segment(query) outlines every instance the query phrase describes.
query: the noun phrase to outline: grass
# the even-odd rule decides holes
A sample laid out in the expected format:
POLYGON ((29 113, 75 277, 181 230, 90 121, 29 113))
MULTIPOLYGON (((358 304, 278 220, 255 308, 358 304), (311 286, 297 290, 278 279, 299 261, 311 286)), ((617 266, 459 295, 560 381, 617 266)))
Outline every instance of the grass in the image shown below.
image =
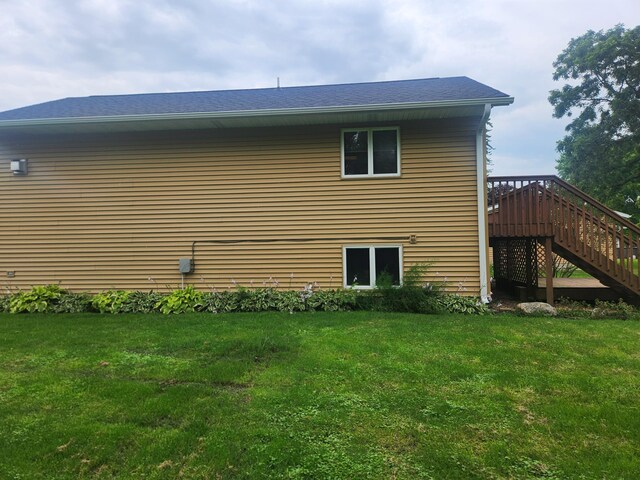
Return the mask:
POLYGON ((169 317, 152 315, 0 315, 0 479, 68 478, 271 478, 382 479, 457 478, 632 479, 640 476, 640 322, 495 317, 430 316, 358 312, 354 313, 191 315, 169 317))
MULTIPOLYGON (((594 278, 589 274, 583 270, 579 268, 578 268, 569 276, 572 278, 594 278)), ((638 260, 639 259, 635 258, 632 260, 633 264, 633 272, 638 272, 638 260)), ((492 278, 494 276, 493 269, 493 265, 491 265, 491 274, 492 278)))
POLYGON ((591 275, 581 269, 578 268, 571 274, 571 278, 593 278, 591 275))
MULTIPOLYGON (((586 272, 578 268, 578 269, 575 270, 571 276, 573 278, 592 278, 592 276, 586 272)), ((638 273, 638 260, 639 259, 635 258, 632 261, 633 265, 632 268, 634 273, 638 273)), ((625 268, 628 268, 628 263, 625 263, 625 268)))

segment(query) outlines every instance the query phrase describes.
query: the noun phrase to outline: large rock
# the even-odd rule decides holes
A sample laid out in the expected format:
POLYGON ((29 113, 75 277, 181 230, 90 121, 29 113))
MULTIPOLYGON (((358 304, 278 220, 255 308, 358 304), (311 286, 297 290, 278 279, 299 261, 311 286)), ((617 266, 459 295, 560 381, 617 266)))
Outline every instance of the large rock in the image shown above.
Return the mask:
POLYGON ((517 304, 516 311, 520 312, 526 315, 539 316, 557 316, 557 311, 554 307, 547 303, 541 302, 527 302, 517 304))

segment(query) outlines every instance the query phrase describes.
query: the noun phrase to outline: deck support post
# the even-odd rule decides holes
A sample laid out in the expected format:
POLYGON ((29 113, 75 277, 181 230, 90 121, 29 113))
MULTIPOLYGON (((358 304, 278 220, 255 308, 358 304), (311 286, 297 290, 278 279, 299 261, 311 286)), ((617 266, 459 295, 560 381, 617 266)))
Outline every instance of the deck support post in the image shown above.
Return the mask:
POLYGON ((527 300, 535 297, 536 291, 535 287, 537 284, 537 272, 534 276, 534 261, 536 261, 535 256, 535 242, 528 239, 525 240, 525 279, 527 300))
POLYGON ((553 278, 553 262, 552 241, 552 237, 545 237, 545 266, 546 288, 546 302, 551 305, 555 304, 554 303, 553 278))

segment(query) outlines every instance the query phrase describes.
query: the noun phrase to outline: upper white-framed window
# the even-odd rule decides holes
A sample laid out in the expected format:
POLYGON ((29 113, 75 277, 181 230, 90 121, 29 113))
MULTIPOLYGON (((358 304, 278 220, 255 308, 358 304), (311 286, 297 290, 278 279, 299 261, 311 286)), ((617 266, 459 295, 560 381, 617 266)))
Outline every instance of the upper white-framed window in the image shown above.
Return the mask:
POLYGON ((391 276, 393 285, 401 285, 403 278, 403 250, 402 245, 344 245, 343 250, 343 286, 347 288, 370 289, 375 287, 380 276, 384 273, 391 276))
POLYGON ((400 177, 400 127, 372 127, 370 128, 346 128, 341 130, 341 169, 343 178, 393 177, 400 177))

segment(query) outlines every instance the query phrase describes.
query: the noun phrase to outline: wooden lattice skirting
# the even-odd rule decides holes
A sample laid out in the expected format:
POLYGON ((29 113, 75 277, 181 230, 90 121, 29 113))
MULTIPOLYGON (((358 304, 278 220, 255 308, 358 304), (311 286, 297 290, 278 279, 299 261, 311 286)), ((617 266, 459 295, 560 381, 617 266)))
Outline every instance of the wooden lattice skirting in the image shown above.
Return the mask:
MULTIPOLYGON (((535 296, 535 290, 538 286, 539 244, 537 238, 497 238, 492 240, 494 267, 494 276, 497 287, 511 291, 516 287, 525 287, 529 298, 535 296)), ((542 244, 542 251, 544 256, 544 244, 542 244)))

